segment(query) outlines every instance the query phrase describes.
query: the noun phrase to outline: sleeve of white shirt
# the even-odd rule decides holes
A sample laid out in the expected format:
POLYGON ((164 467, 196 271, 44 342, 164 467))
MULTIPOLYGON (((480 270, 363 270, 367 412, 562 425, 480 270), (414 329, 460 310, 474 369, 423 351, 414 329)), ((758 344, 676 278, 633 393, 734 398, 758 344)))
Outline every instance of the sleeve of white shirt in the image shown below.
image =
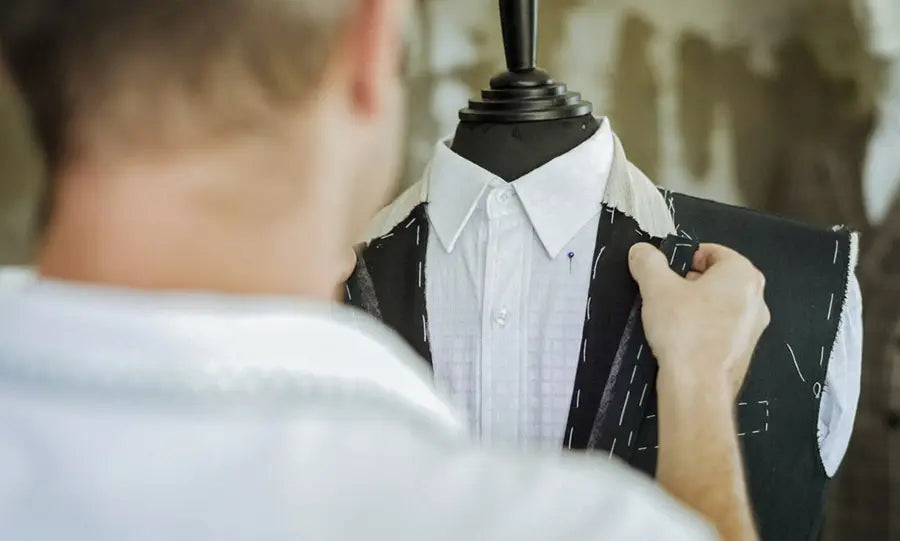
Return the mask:
POLYGON ((830 477, 834 476, 847 450, 855 419, 860 393, 863 334, 862 305, 862 296, 857 278, 853 275, 849 280, 847 297, 840 324, 830 358, 818 416, 817 430, 820 455, 826 474, 830 477))

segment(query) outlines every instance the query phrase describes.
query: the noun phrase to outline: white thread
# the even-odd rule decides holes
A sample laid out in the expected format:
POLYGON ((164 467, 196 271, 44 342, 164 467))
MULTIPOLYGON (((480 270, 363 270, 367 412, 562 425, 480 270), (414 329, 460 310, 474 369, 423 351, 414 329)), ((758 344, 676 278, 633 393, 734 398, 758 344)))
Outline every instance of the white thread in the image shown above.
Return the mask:
POLYGON ((614 438, 610 451, 609 456, 610 460, 612 458, 614 450, 616 443, 616 439, 614 438))
POLYGON ((423 267, 423 263, 420 261, 418 265, 418 287, 421 288, 422 286, 422 278, 423 272, 422 274, 423 267))
POLYGON ((648 386, 649 385, 645 383, 645 384, 642 391, 641 397, 639 402, 639 406, 643 406, 642 405, 645 395, 648 386))
POLYGON ((646 419, 649 419, 657 417, 655 416, 657 415, 653 414, 646 417, 646 419))
POLYGON ((602 246, 599 251, 594 265, 593 270, 592 278, 596 278, 597 266, 598 268, 599 261, 603 254, 605 250, 605 246, 602 246))
POLYGON ((630 447, 632 443, 633 430, 629 432, 628 442, 627 446, 630 447))
POLYGON ((673 249, 672 256, 671 256, 669 264, 670 266, 674 264, 674 260, 677 253, 677 250, 679 246, 677 243, 673 249))
POLYGON ((417 228, 416 241, 416 245, 419 246, 420 244, 420 232, 421 226, 418 226, 417 228))
POLYGON ((348 300, 352 301, 352 297, 350 289, 348 284, 345 284, 348 300))
POLYGON ((763 401, 758 401, 758 404, 763 404, 767 405, 770 403, 766 400, 761 400, 763 401))
POLYGON ((575 407, 578 408, 580 407, 580 389, 578 389, 576 395, 576 403, 575 407))
POLYGON ((394 234, 393 232, 389 232, 381 237, 382 240, 385 239, 392 237, 394 234))
POLYGON ((766 418, 770 417, 769 416, 769 411, 768 406, 765 411, 766 411, 766 418))
POLYGON ((791 355, 796 369, 801 379, 801 381, 805 383, 805 379, 803 375, 800 370, 796 357, 792 348, 790 344, 785 343, 791 355))
POLYGON ((583 342, 582 362, 583 363, 587 362, 586 361, 586 351, 587 339, 585 338, 583 342))
POLYGON ((768 422, 766 422, 765 425, 765 430, 767 433, 768 429, 768 422))
POLYGON ((686 271, 686 263, 683 263, 682 268, 682 273, 685 273, 686 271))
POLYGON ((745 402, 740 402, 739 401, 738 406, 745 406, 748 404, 745 402))
POLYGON ((693 240, 693 238, 685 231, 681 231, 681 235, 682 234, 686 237, 691 240, 693 240))
POLYGON ((639 344, 639 349, 637 354, 637 358, 639 361, 643 350, 643 344, 639 344))
POLYGON ((637 366, 636 364, 633 368, 633 371, 630 380, 630 384, 633 384, 633 382, 636 372, 637 366))
POLYGON ((820 398, 821 390, 821 385, 819 382, 815 382, 813 386, 814 397, 818 399, 820 398))
POLYGON ((590 321, 590 316, 591 298, 589 295, 587 305, 587 321, 590 321))
POLYGON ((830 298, 828 311, 827 320, 830 321, 832 313, 833 304, 834 298, 834 293, 831 293, 830 298))
POLYGON ((819 363, 820 367, 822 366, 824 358, 824 346, 822 346, 820 352, 820 361, 819 363))
POLYGON ((607 211, 609 212, 611 217, 610 219, 610 223, 614 225, 615 209, 608 209, 607 211))
POLYGON ((415 217, 414 217, 410 219, 410 220, 405 226, 404 228, 407 229, 412 226, 415 222, 416 221, 415 217))
POLYGON ((630 397, 630 390, 626 393, 626 397, 624 401, 622 410, 620 415, 619 426, 621 426, 623 422, 624 416, 624 414, 626 410, 628 401, 630 397))
POLYGON ((648 448, 646 447, 640 447, 639 446, 638 451, 644 451, 648 448))
POLYGON ((757 434, 761 432, 760 430, 756 430, 752 431, 753 434, 757 434))
POLYGON ((833 264, 836 264, 837 260, 838 253, 839 247, 839 242, 837 239, 835 242, 835 248, 833 260, 833 264))
POLYGON ((747 434, 745 433, 738 433, 738 436, 741 437, 745 436, 747 434))
POLYGON ((425 315, 423 313, 422 317, 423 329, 423 341, 427 342, 428 340, 427 322, 426 321, 425 315))
POLYGON ((570 428, 568 442, 568 448, 571 449, 574 426, 570 428))

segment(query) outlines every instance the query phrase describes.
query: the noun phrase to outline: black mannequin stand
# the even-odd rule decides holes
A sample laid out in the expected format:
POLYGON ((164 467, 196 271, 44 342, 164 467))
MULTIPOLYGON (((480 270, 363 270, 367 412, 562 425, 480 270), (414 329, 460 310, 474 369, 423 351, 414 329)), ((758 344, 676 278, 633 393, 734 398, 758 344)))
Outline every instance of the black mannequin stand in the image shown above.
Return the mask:
POLYGON ((482 91, 482 100, 471 100, 468 108, 460 111, 460 122, 455 135, 452 148, 457 154, 510 182, 571 150, 592 136, 600 126, 592 114, 592 104, 582 100, 580 94, 568 91, 565 85, 557 82, 535 65, 537 24, 536 18, 537 0, 500 0, 500 11, 508 71, 498 75, 491 80, 489 89, 482 91))

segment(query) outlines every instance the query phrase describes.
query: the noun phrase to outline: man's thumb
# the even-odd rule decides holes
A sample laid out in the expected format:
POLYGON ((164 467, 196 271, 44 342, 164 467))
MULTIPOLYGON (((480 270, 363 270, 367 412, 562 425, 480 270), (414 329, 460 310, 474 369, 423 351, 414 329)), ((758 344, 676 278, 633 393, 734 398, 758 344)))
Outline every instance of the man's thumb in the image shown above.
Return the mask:
POLYGON ((647 243, 638 243, 631 248, 629 254, 629 265, 632 276, 638 284, 644 297, 653 290, 663 288, 672 283, 677 276, 669 267, 665 255, 658 249, 647 243))

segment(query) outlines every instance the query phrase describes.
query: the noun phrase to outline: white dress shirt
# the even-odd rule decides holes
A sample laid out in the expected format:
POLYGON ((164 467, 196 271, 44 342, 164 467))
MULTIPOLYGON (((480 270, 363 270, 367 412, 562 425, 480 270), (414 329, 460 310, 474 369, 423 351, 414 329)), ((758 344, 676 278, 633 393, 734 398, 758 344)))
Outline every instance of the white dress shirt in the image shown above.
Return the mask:
POLYGON ((135 292, 42 282, 25 274, 0 272, 0 540, 297 540, 380 539, 403 540, 714 539, 711 529, 640 475, 619 464, 582 457, 540 457, 484 451, 472 446, 452 408, 435 394, 420 362, 396 336, 361 314, 338 307, 316 306, 277 299, 135 292))
MULTIPOLYGON (((425 272, 432 358, 436 384, 467 417, 476 435, 486 441, 510 443, 525 447, 560 448, 570 408, 582 335, 597 229, 614 153, 614 135, 607 119, 588 141, 510 184, 451 151, 449 139, 439 143, 423 180, 380 215, 377 230, 386 231, 406 215, 416 196, 427 201, 431 227, 425 272)), ((847 449, 859 396, 862 336, 861 297, 855 275, 849 285, 848 298, 828 369, 818 424, 821 457, 827 473, 833 475, 847 449)), ((661 197, 653 189, 645 197, 661 197)))

